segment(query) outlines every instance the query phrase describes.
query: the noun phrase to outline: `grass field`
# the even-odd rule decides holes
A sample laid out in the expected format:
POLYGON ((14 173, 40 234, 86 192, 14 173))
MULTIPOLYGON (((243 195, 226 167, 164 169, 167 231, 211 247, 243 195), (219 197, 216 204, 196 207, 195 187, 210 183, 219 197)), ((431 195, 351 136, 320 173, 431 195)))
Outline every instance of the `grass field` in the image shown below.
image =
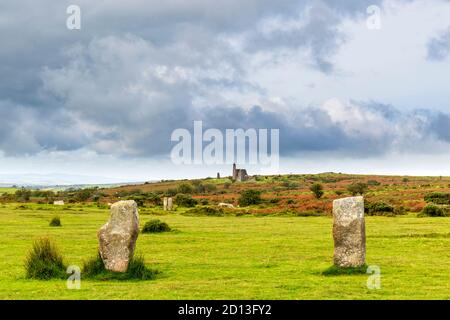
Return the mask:
MULTIPOLYGON (((369 290, 366 285, 367 275, 324 276, 320 273, 332 265, 333 246, 331 230, 332 221, 330 217, 263 217, 248 216, 236 217, 190 217, 177 214, 158 216, 176 231, 160 234, 140 234, 137 244, 137 253, 144 254, 148 266, 160 270, 161 274, 153 281, 92 281, 82 280, 80 290, 68 290, 64 280, 39 281, 25 279, 23 262, 33 240, 41 236, 48 236, 55 240, 63 253, 67 264, 82 266, 82 261, 96 254, 97 244, 96 232, 109 218, 109 210, 78 205, 68 208, 57 208, 45 205, 28 205, 20 209, 18 204, 0 205, 0 299, 7 299, 450 299, 450 218, 418 218, 413 214, 395 217, 366 217, 367 241, 367 264, 381 267, 381 290, 369 290), (61 217, 62 227, 54 228, 48 226, 49 221, 56 213, 61 217)), ((141 214, 141 225, 156 216, 141 214)))
POLYGON ((17 188, 1 187, 0 188, 0 194, 11 194, 15 193, 18 189, 17 188))

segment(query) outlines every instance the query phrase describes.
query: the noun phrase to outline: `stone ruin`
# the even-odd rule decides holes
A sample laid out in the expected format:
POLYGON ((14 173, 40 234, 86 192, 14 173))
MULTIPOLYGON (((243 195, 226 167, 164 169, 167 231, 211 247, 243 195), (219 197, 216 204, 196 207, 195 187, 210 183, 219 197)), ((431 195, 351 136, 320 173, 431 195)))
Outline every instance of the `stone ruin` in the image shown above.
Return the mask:
POLYGON ((366 245, 365 229, 364 206, 364 200, 362 196, 357 197, 351 197, 339 199, 333 201, 333 227, 334 249, 334 265, 341 267, 360 267, 365 265, 366 245))
POLYGON ((240 182, 245 181, 249 179, 246 169, 238 169, 237 170, 236 165, 234 162, 233 166, 232 179, 234 181, 240 182))
POLYGON ((130 261, 132 260, 139 231, 139 216, 136 202, 132 200, 127 201, 120 201, 113 204, 110 209, 111 213, 110 219, 106 224, 102 226, 98 232, 99 246, 99 253, 107 270, 118 272, 126 272, 130 261))

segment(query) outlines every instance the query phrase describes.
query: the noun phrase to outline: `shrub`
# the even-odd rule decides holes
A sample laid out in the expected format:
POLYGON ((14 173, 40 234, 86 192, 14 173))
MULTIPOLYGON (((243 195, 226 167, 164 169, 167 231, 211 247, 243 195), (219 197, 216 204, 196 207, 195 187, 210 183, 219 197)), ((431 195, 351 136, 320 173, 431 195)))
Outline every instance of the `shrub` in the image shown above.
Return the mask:
POLYGON ((295 189, 299 188, 299 184, 295 182, 288 181, 284 181, 282 184, 282 186, 289 190, 295 189))
POLYGON ((28 254, 25 261, 26 277, 29 278, 46 280, 54 278, 66 278, 66 268, 63 262, 63 258, 55 244, 51 242, 48 238, 42 238, 35 241, 31 250, 28 254))
POLYGON ((424 200, 427 202, 437 204, 450 204, 450 193, 446 193, 432 192, 434 193, 429 193, 424 196, 424 200))
POLYGON ((224 216, 224 210, 221 208, 217 209, 212 207, 198 207, 189 210, 184 214, 186 215, 199 216, 216 216, 220 217, 224 216))
POLYGON ((166 196, 170 197, 174 197, 178 193, 177 189, 171 188, 169 188, 165 193, 166 196))
POLYGON ((393 215, 394 213, 394 207, 390 205, 383 202, 379 202, 371 203, 365 202, 364 206, 365 211, 369 216, 374 215, 393 215))
POLYGON ((179 185, 177 189, 177 192, 183 194, 190 194, 194 192, 194 188, 189 184, 185 183, 183 183, 179 185))
POLYGON ((435 205, 430 204, 425 206, 419 216, 439 217, 441 217, 445 216, 445 213, 443 209, 435 205))
POLYGON ((157 219, 155 219, 146 222, 142 230, 142 233, 156 233, 167 232, 171 231, 171 229, 168 224, 157 219))
POLYGON ((119 272, 113 272, 106 269, 99 253, 97 256, 90 259, 84 262, 82 271, 85 278, 91 279, 106 280, 149 280, 154 279, 156 275, 159 271, 147 268, 145 264, 144 258, 141 256, 134 257, 129 263, 127 271, 123 273, 119 272))
POLYGON ((32 195, 32 192, 29 190, 24 188, 20 188, 22 189, 16 190, 15 195, 15 199, 20 202, 25 202, 29 201, 32 195))
POLYGON ((403 215, 407 214, 407 211, 405 207, 401 206, 398 206, 394 208, 394 215, 403 215))
POLYGON ((368 186, 378 186, 382 184, 376 180, 369 180, 367 183, 368 186))
POLYGON ((213 184, 205 184, 204 187, 204 191, 209 192, 213 192, 217 190, 217 186, 213 184))
POLYGON ((288 199, 286 203, 289 204, 293 204, 296 202, 292 199, 288 199))
POLYGON ((255 205, 261 203, 262 199, 261 198, 261 192, 256 190, 246 190, 242 192, 241 193, 238 202, 240 206, 244 206, 255 205))
POLYGON ((320 183, 314 183, 310 188, 311 191, 317 199, 320 199, 323 195, 324 194, 323 187, 320 183))
POLYGON ((56 216, 52 218, 49 224, 49 226, 55 227, 59 227, 61 226, 61 222, 59 217, 57 216, 56 216))
POLYGON ((183 207, 193 207, 197 205, 198 203, 198 201, 194 199, 190 196, 182 194, 178 194, 175 199, 174 201, 175 203, 176 204, 183 207))
POLYGON ((368 185, 364 183, 355 183, 347 186, 347 190, 354 196, 358 195, 362 195, 367 191, 368 187, 368 185))

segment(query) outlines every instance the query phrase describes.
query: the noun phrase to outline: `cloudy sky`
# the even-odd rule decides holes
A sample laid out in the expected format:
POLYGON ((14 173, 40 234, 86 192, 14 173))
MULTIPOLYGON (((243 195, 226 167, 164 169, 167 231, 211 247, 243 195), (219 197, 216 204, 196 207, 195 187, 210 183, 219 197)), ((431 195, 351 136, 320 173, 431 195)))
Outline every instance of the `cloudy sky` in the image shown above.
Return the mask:
MULTIPOLYGON (((192 129, 194 120, 202 120, 206 128, 276 128, 280 130, 280 172, 335 172, 428 175, 450 175, 450 1, 446 0, 320 0, 229 0, 105 1, 1 0, 0 8, 0 179, 11 181, 24 174, 43 175, 75 175, 81 183, 95 177, 99 182, 136 181, 170 178, 214 176, 217 171, 230 175, 228 166, 179 166, 172 164, 169 155, 174 144, 170 140, 172 130, 179 128, 192 129), (81 7, 81 30, 68 30, 66 8, 72 4, 81 7), (369 28, 367 8, 373 5, 380 7, 380 29, 369 28)), ((252 167, 250 173, 264 172, 264 168, 252 167)))

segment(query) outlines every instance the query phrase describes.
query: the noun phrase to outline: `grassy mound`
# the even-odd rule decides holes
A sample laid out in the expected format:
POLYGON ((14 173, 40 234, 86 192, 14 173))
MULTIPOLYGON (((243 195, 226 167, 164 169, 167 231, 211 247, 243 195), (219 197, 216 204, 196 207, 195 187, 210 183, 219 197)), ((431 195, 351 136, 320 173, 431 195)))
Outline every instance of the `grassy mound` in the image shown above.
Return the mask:
POLYGON ((51 242, 48 238, 42 238, 35 241, 33 244, 32 250, 29 252, 25 262, 26 276, 28 278, 35 279, 48 280, 54 278, 66 278, 66 267, 63 262, 63 258, 55 244, 51 242))
POLYGON ((99 253, 97 256, 92 258, 85 262, 83 266, 82 273, 83 277, 87 279, 102 280, 150 280, 154 279, 159 272, 158 270, 149 269, 145 264, 144 258, 141 256, 135 257, 130 261, 127 272, 122 273, 120 272, 113 272, 106 269, 102 260, 99 253))
POLYGON ((158 219, 154 219, 146 222, 142 230, 142 233, 158 233, 167 232, 171 231, 171 229, 167 223, 163 222, 158 219))
POLYGON ((364 265, 360 267, 341 267, 334 265, 322 272, 322 275, 327 276, 351 275, 364 274, 368 273, 367 272, 367 265, 364 265))
POLYGON ((221 208, 217 208, 206 206, 202 206, 204 207, 197 207, 189 210, 184 213, 184 215, 191 216, 216 216, 221 217, 225 215, 224 210, 221 208))
POLYGON ((61 222, 59 217, 58 216, 54 216, 56 217, 53 217, 49 224, 49 226, 55 227, 59 227, 61 226, 61 222))

